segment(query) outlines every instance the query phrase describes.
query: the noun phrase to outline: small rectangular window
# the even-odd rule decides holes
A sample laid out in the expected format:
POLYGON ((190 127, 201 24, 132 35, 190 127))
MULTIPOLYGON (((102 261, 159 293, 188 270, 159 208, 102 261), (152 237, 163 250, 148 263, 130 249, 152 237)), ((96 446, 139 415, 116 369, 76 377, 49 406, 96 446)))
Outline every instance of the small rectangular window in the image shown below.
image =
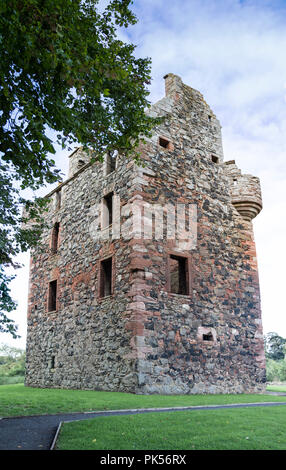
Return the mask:
POLYGON ((50 282, 49 281, 48 300, 48 311, 56 311, 57 307, 57 280, 55 280, 50 282))
POLYGON ((52 234, 51 249, 53 253, 56 253, 58 249, 59 233, 59 224, 57 221, 54 225, 52 232, 52 234))
POLYGON ((169 149, 170 145, 170 141, 165 138, 161 137, 159 137, 159 145, 164 148, 167 149, 169 149))
POLYGON ((213 155, 212 155, 211 159, 212 157, 212 162, 214 163, 218 163, 219 160, 217 156, 213 155))
POLYGON ((103 198, 102 212, 103 210, 102 217, 102 229, 106 228, 111 225, 112 225, 113 217, 113 193, 110 193, 103 198))
POLYGON ((170 273, 169 271, 170 279, 170 292, 175 294, 188 295, 189 293, 189 279, 188 260, 187 258, 174 255, 170 255, 169 265, 170 273))
POLYGON ((213 336, 211 332, 210 333, 204 334, 203 335, 203 341, 213 341, 213 336))
POLYGON ((213 346, 214 345, 217 343, 217 335, 216 331, 213 327, 201 326, 202 327, 198 327, 197 339, 199 342, 206 343, 206 344, 209 343, 209 345, 213 346))
POLYGON ((55 367, 55 356, 51 356, 51 358, 49 362, 49 367, 52 371, 55 367))
POLYGON ((77 169, 78 169, 82 168, 85 164, 85 160, 81 159, 79 159, 77 163, 77 169))
POLYGON ((108 296, 112 294, 112 257, 107 259, 100 262, 100 288, 99 295, 100 297, 104 297, 108 296))

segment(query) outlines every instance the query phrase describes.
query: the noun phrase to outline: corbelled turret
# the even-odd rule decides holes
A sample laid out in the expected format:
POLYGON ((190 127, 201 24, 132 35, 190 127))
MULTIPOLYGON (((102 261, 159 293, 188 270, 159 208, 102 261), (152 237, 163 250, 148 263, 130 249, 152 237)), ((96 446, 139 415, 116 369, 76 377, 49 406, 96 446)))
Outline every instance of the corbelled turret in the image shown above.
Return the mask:
POLYGON ((262 208, 262 203, 260 183, 259 178, 248 174, 241 174, 241 170, 237 166, 234 160, 225 162, 227 175, 230 181, 231 195, 232 204, 243 218, 245 221, 250 221, 258 215, 262 208))

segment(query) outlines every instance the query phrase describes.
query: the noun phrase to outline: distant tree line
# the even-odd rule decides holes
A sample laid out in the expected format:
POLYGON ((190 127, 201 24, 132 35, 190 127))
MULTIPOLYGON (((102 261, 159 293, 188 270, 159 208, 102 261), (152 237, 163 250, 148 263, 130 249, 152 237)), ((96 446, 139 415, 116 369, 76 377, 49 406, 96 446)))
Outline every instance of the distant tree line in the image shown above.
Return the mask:
POLYGON ((274 332, 269 332, 264 337, 264 342, 266 361, 266 367, 267 381, 271 382, 274 381, 279 381, 283 382, 286 381, 286 362, 285 358, 286 350, 286 339, 280 336, 274 332))
POLYGON ((6 384, 19 383, 24 383, 25 367, 25 351, 19 348, 12 347, 7 345, 0 345, 0 385, 6 384))

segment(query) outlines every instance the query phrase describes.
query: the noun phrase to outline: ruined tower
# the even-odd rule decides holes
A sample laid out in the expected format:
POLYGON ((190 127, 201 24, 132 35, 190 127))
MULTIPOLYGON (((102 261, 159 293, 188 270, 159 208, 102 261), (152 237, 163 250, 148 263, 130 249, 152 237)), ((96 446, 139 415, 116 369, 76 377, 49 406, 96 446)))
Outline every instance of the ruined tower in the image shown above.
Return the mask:
POLYGON ((163 123, 155 129, 152 137, 139 145, 140 164, 116 152, 106 155, 104 163, 90 163, 87 155, 79 148, 70 157, 70 171, 67 179, 49 194, 50 208, 46 216, 49 227, 43 234, 41 246, 31 253, 30 284, 28 313, 27 360, 26 386, 55 387, 166 394, 261 392, 265 386, 265 368, 258 273, 252 220, 262 209, 259 179, 240 171, 233 160, 224 162, 220 123, 199 92, 184 84, 178 75, 168 74, 165 78, 166 96, 151 107, 150 115, 165 116, 163 123))

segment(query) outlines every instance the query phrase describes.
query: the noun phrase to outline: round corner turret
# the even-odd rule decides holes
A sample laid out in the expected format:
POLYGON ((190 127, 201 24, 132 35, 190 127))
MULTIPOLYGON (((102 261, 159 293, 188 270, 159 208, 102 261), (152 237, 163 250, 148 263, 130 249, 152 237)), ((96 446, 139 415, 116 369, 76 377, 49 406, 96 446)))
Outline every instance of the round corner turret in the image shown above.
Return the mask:
POLYGON ((249 222, 253 220, 258 215, 262 209, 262 200, 260 182, 259 178, 248 174, 241 174, 241 170, 237 166, 234 160, 225 162, 226 173, 230 184, 231 200, 232 204, 239 213, 243 219, 249 222))

